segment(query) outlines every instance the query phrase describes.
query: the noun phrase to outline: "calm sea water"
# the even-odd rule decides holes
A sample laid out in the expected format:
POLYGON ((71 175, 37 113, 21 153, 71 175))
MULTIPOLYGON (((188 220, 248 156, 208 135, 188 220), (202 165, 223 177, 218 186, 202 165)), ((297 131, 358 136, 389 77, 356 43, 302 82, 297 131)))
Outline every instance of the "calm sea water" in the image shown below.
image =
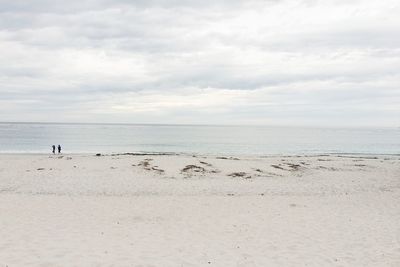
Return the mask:
POLYGON ((52 144, 61 144, 65 153, 155 152, 165 152, 240 155, 306 154, 330 153, 400 154, 400 128, 364 129, 300 128, 294 127, 234 126, 146 125, 96 124, 62 124, 0 123, 0 153, 50 153, 52 144))

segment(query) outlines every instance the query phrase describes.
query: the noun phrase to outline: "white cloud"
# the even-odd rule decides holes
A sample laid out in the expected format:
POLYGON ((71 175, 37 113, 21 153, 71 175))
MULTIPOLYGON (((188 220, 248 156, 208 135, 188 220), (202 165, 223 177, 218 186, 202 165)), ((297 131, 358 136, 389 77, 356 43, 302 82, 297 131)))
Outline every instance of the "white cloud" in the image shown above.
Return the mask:
POLYGON ((14 120, 104 122, 221 123, 347 125, 369 125, 398 126, 400 122, 400 34, 400 4, 396 1, 248 1, 96 1, 92 0, 72 1, 0 1, 0 121, 14 120))

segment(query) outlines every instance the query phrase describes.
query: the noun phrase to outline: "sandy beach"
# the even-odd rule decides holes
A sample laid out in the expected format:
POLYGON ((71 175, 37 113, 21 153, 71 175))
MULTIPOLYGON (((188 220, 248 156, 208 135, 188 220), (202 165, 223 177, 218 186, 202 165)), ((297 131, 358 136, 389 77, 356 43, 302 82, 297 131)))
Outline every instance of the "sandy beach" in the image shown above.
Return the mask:
POLYGON ((0 160, 0 266, 299 266, 400 266, 400 156, 323 155, 311 156, 226 157, 192 155, 140 155, 130 154, 108 155, 30 155, 2 154, 0 160))

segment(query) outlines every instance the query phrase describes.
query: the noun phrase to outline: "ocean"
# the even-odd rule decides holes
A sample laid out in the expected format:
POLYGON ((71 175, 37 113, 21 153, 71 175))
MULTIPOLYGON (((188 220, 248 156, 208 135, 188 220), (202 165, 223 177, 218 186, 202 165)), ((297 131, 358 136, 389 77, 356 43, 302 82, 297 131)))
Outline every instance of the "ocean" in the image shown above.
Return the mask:
POLYGON ((64 153, 182 153, 216 155, 287 155, 336 153, 345 154, 400 154, 400 128, 318 128, 294 127, 242 126, 171 125, 108 124, 69 124, 47 123, 0 123, 0 153, 51 153, 51 146, 61 144, 64 153))

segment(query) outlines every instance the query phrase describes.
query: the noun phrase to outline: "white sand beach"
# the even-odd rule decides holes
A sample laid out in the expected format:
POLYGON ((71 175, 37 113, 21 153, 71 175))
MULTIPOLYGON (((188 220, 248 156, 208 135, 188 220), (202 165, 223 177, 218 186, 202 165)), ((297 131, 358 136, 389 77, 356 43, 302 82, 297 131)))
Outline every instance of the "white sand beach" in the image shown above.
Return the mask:
POLYGON ((246 157, 224 157, 189 155, 54 155, 24 155, 2 154, 0 158, 0 266, 269 266, 400 266, 400 156, 357 156, 345 155, 246 157))

